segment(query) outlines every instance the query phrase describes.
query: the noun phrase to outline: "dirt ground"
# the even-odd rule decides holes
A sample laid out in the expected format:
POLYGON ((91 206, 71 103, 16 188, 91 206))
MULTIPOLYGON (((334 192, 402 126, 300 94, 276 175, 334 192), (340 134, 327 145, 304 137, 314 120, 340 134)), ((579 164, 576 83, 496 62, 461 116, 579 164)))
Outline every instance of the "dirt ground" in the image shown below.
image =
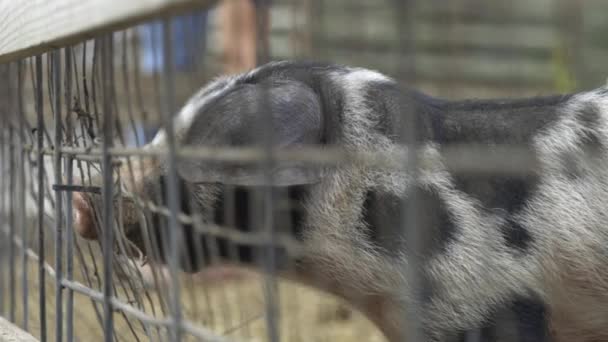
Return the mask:
MULTIPOLYGON (((218 334, 239 341, 267 341, 264 293, 264 278, 258 275, 245 273, 234 276, 181 276, 182 309, 185 317, 195 324, 209 329, 218 334)), ((279 281, 279 331, 282 341, 385 341, 382 336, 371 323, 360 314, 349 308, 334 297, 320 293, 314 290, 285 281, 279 281)), ((74 299, 74 333, 77 341, 101 341, 103 337, 103 329, 96 315, 94 303, 84 295, 76 293, 74 299)), ((118 312, 114 314, 116 338, 120 341, 150 341, 167 340, 166 331, 148 330, 132 317, 118 312)), ((36 337, 40 337, 40 322, 37 265, 30 261, 28 268, 29 283, 27 296, 29 313, 28 330, 36 337)), ((47 309, 47 335, 50 341, 55 340, 56 304, 54 279, 47 277, 46 297, 47 309)), ((148 295, 153 305, 144 305, 144 311, 151 314, 155 312, 157 317, 167 317, 162 314, 162 306, 156 293, 150 289, 148 295)), ((23 314, 21 303, 23 296, 21 290, 17 295, 17 322, 21 326, 23 314)), ((119 289, 118 296, 125 301, 125 293, 119 289)), ((191 336, 186 336, 186 340, 192 341, 197 340, 191 336)), ((102 306, 97 303, 97 309, 102 313, 102 306)), ((21 289, 19 282, 17 288, 21 289)))

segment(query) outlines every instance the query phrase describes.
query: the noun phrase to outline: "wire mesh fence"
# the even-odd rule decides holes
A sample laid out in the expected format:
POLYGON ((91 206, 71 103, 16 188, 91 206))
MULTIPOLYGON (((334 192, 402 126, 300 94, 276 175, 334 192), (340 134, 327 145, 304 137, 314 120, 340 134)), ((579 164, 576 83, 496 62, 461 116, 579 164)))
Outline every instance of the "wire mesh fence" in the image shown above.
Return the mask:
MULTIPOLYGON (((178 17, 168 17, 0 65, 0 88, 2 189, 0 255, 0 313, 41 340, 172 340, 230 341, 235 340, 301 341, 398 339, 375 328, 381 320, 399 320, 399 335, 409 341, 424 340, 418 306, 429 286, 421 270, 432 233, 416 228, 426 221, 427 194, 422 190, 409 193, 407 201, 391 198, 387 207, 373 208, 378 231, 357 230, 362 219, 371 217, 359 209, 369 198, 365 188, 379 178, 403 188, 441 169, 476 175, 495 175, 527 179, 538 171, 538 156, 530 145, 467 143, 441 146, 441 156, 420 141, 421 126, 416 108, 408 108, 396 122, 378 122, 374 130, 393 123, 391 134, 397 144, 364 141, 358 150, 339 145, 330 133, 322 144, 309 143, 308 132, 282 132, 290 125, 300 127, 314 124, 293 116, 287 119, 274 115, 282 100, 291 101, 289 111, 305 116, 311 104, 296 102, 300 93, 276 91, 290 67, 256 89, 247 88, 267 69, 235 78, 214 80, 221 57, 214 31, 222 22, 205 10, 178 17), (414 297, 405 311, 384 317, 390 304, 374 293, 376 284, 390 284, 414 297), (405 236, 403 248, 411 253, 406 265, 396 258, 381 272, 373 268, 386 256, 362 242, 398 243, 405 236), (244 97, 234 98, 244 123, 234 121, 217 95, 238 83, 244 97), (216 136, 233 125, 240 125, 227 144, 216 136), (317 174, 333 179, 318 186, 317 174), (311 211, 321 221, 310 223, 311 211), (341 223, 330 221, 335 212, 341 223), (205 114, 208 121, 192 119, 205 114), (243 271, 242 266, 262 272, 243 271)), ((581 48, 587 55, 569 60, 570 43, 559 40, 560 8, 571 8, 566 18, 591 10, 559 0, 515 3, 507 19, 499 19, 506 8, 468 0, 451 3, 406 1, 346 2, 258 2, 258 6, 270 6, 270 33, 265 33, 263 10, 258 13, 257 36, 257 62, 285 58, 323 59, 371 67, 442 96, 546 93, 574 88, 573 78, 581 84, 595 82, 579 60, 606 55, 600 46, 581 48), (530 33, 519 46, 508 45, 501 31, 530 33), (367 13, 349 35, 355 13, 367 13), (475 51, 474 63, 468 65, 466 52, 475 51)), ((454 340, 479 341, 487 337, 477 330, 454 340)), ((344 94, 323 93, 330 109, 344 94)), ((330 67, 307 64, 303 72, 326 72, 330 67)), ((325 133, 337 124, 329 121, 320 124, 325 133)), ((318 93, 331 91, 319 85, 318 93)))

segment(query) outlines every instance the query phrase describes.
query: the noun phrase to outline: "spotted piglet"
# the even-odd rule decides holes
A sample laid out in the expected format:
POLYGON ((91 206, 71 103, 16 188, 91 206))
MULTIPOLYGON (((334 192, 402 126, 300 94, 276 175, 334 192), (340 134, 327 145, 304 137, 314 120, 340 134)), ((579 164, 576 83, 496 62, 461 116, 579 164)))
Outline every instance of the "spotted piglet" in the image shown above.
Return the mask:
MULTIPOLYGON (((445 101, 399 86, 393 79, 372 70, 327 64, 300 62, 274 62, 238 76, 220 78, 210 83, 187 102, 174 120, 176 140, 181 147, 264 147, 267 132, 278 147, 292 149, 304 147, 338 148, 348 153, 403 155, 404 147, 414 142, 420 151, 415 174, 408 166, 393 168, 357 162, 326 166, 278 159, 266 167, 242 163, 182 158, 176 163, 183 212, 200 216, 201 222, 243 232, 256 231, 260 193, 287 200, 272 206, 273 230, 290 235, 301 247, 297 257, 277 247, 275 255, 278 274, 340 296, 370 318, 390 341, 404 341, 407 335, 408 318, 419 320, 421 338, 427 341, 608 341, 608 170, 608 89, 569 95, 513 100, 445 101), (475 146, 499 153, 505 145, 530 152, 525 172, 484 171, 483 159, 478 162, 481 171, 452 167, 446 154, 450 146, 475 146), (413 213, 415 219, 408 221, 403 212, 413 213), (406 231, 404 221, 414 224, 406 231)), ((185 271, 194 272, 213 262, 236 262, 243 266, 263 270, 263 246, 243 241, 231 244, 225 236, 214 239, 218 259, 211 258, 209 239, 187 222, 181 226, 180 264, 185 271)), ((169 163, 162 157, 144 165, 121 187, 140 198, 164 202, 169 163)), ((123 203, 121 232, 149 254, 147 238, 167 235, 166 220, 157 213, 143 221, 136 206, 127 200, 123 203)), ((95 217, 100 202, 97 194, 74 193, 75 229, 84 237, 97 238, 101 227, 95 217)), ((162 129, 146 148, 163 148, 168 142, 162 129)), ((165 262, 162 245, 156 259, 165 262)), ((512 155, 493 156, 508 160, 512 155)))

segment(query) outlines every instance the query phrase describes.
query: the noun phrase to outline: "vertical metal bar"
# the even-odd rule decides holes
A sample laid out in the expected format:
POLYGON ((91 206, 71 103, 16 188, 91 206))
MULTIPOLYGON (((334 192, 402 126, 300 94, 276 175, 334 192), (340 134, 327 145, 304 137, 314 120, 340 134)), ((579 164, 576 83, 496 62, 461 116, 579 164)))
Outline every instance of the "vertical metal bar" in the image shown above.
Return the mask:
MULTIPOLYGON (((409 258, 406 273, 406 278, 408 283, 411 300, 410 305, 407 305, 407 317, 404 318, 405 322, 404 326, 407 338, 406 341, 423 341, 422 328, 419 309, 422 287, 422 261, 419 256, 421 255, 423 239, 421 229, 416 229, 417 215, 420 208, 417 200, 418 196, 417 184, 413 184, 407 193, 407 198, 404 202, 402 213, 402 229, 407 237, 406 244, 409 258)), ((406 120, 405 137, 407 149, 407 156, 408 164, 405 168, 405 172, 410 175, 414 183, 418 182, 418 173, 417 146, 415 140, 415 114, 408 111, 405 115, 406 120)))
POLYGON ((9 155, 8 159, 9 163, 9 187, 8 191, 9 197, 8 205, 9 237, 8 241, 9 255, 8 265, 9 269, 9 319, 11 322, 15 322, 16 303, 16 285, 15 252, 15 205, 13 199, 15 195, 15 171, 12 166, 15 161, 14 130, 12 119, 13 115, 13 110, 11 108, 8 131, 8 143, 9 155))
POLYGON ((23 247, 21 251, 22 271, 22 299, 23 321, 22 326, 24 330, 28 331, 29 308, 28 291, 29 293, 28 274, 28 259, 26 251, 29 242, 26 224, 26 215, 25 208, 26 204, 25 165, 25 157, 26 153, 24 148, 25 142, 25 125, 23 95, 23 84, 24 78, 23 74, 24 66, 22 61, 18 62, 17 81, 18 118, 19 122, 18 151, 19 149, 18 157, 17 170, 19 177, 18 183, 17 201, 19 210, 18 221, 17 223, 21 230, 21 238, 23 242, 23 247))
MULTIPOLYGON (((120 263, 117 265, 126 276, 118 279, 118 286, 123 288, 127 300, 141 308, 143 306, 143 302, 135 283, 139 272, 135 272, 131 267, 124 267, 120 263)), ((118 187, 116 196, 118 210, 116 214, 118 227, 124 227, 122 210, 123 208, 123 195, 120 187, 118 187)), ((120 53, 115 53, 115 55, 120 56, 122 70, 125 71, 126 45, 127 34, 124 30, 120 36, 121 40, 121 46, 120 53)), ((139 337, 129 316, 122 312, 121 314, 125 320, 128 328, 136 341, 139 341, 139 337)), ((116 239, 119 254, 127 255, 125 238, 121 230, 120 237, 116 239)), ((127 130, 122 128, 121 120, 115 120, 120 145, 126 146, 125 137, 120 133, 126 133, 127 130)), ((116 98, 116 91, 117 81, 112 96, 112 105, 114 109, 116 118, 121 114, 116 98)), ((133 175, 132 171, 131 158, 125 158, 126 166, 131 175, 133 175)), ((122 174, 118 171, 116 183, 122 185, 122 174)), ((125 86, 121 93, 128 98, 129 87, 125 86)), ((144 323, 139 321, 143 329, 147 334, 149 329, 144 323)), ((131 114, 130 107, 130 101, 127 101, 127 114, 131 114)), ((123 79, 127 76, 123 74, 123 79)))
POLYGON ((325 48, 327 45, 326 39, 322 33, 328 32, 327 25, 326 13, 325 8, 325 0, 311 0, 311 17, 312 17, 310 26, 312 39, 312 53, 320 59, 325 59, 328 54, 325 48))
POLYGON ((103 214, 102 218, 103 228, 102 232, 103 264, 103 293, 104 297, 103 308, 103 318, 104 342, 113 342, 113 311, 111 303, 112 293, 112 265, 113 257, 112 253, 113 241, 113 177, 112 160, 109 150, 113 144, 113 108, 111 98, 113 83, 113 69, 112 64, 113 56, 112 52, 113 36, 110 34, 101 38, 101 52, 104 102, 103 107, 104 112, 103 127, 102 162, 103 184, 102 194, 103 206, 103 214))
POLYGON ((37 123, 37 162, 38 172, 37 176, 38 190, 37 204, 38 208, 38 253, 39 257, 38 264, 39 288, 39 304, 40 326, 40 342, 46 342, 47 338, 46 313, 46 289, 44 263, 45 261, 45 250, 44 245, 45 241, 44 226, 44 209, 45 205, 44 196, 44 161, 42 151, 44 142, 43 95, 42 55, 35 56, 36 101, 37 123))
MULTIPOLYGON (((6 247, 5 243, 7 242, 4 224, 5 205, 7 201, 7 197, 5 192, 6 186, 6 178, 2 177, 0 181, 0 232, 2 233, 3 237, 0 243, 0 250, 4 251, 6 247)), ((0 252, 0 315, 4 316, 7 314, 5 306, 5 291, 7 290, 5 282, 9 276, 5 272, 6 268, 4 265, 7 261, 4 257, 4 252, 0 252)), ((3 119, 3 115, 8 111, 6 108, 9 99, 7 86, 9 85, 5 83, 0 86, 0 119, 3 119)), ((6 149, 5 138, 5 120, 0 121, 0 160, 5 161, 6 159, 5 153, 6 149)), ((5 64, 0 64, 0 79, 8 78, 8 68, 5 64)), ((1 167, 2 173, 6 168, 6 164, 2 163, 1 167)))
POLYGON ((9 124, 8 130, 9 130, 8 142, 9 154, 8 162, 9 182, 9 221, 9 237, 8 241, 9 253, 9 258, 8 262, 9 270, 9 318, 11 322, 15 322, 16 300, 15 289, 16 291, 15 248, 15 207, 13 199, 15 195, 15 171, 12 166, 15 161, 14 128, 13 124, 15 115, 15 90, 14 92, 15 82, 12 64, 8 64, 8 92, 7 115, 6 120, 9 124))
POLYGON ((396 51, 395 56, 397 56, 396 61, 401 68, 398 72, 402 72, 406 77, 408 82, 414 82, 416 78, 416 63, 415 44, 416 44, 414 19, 415 20, 415 0, 392 0, 395 8, 394 15, 394 21, 398 30, 399 42, 398 46, 395 47, 396 51))
POLYGON ((163 21, 163 43, 164 63, 163 76, 164 80, 163 103, 162 118, 166 133, 168 153, 167 159, 168 169, 167 181, 165 182, 168 208, 170 212, 168 228, 169 238, 168 261, 169 271, 171 280, 170 297, 169 301, 171 316, 171 341, 180 341, 182 334, 181 328, 182 318, 180 299, 180 292, 178 275, 180 242, 181 236, 181 227, 177 217, 180 194, 178 183, 176 164, 177 160, 176 151, 176 144, 173 125, 173 115, 175 107, 175 88, 174 84, 175 80, 173 58, 171 46, 171 28, 170 19, 166 18, 163 21))
POLYGON ((267 63, 271 60, 269 38, 269 34, 270 6, 268 0, 258 0, 256 6, 256 41, 257 39, 256 45, 257 49, 256 54, 256 60, 258 65, 267 63))
MULTIPOLYGON (((279 310, 279 306, 278 289, 276 275, 276 250, 275 246, 277 245, 276 234, 274 227, 274 200, 275 196, 273 187, 269 185, 262 188, 262 201, 263 209, 261 221, 261 227, 267 234, 267 246, 265 246, 262 256, 265 270, 264 285, 264 293, 266 317, 266 326, 269 341, 274 342, 280 341, 280 335, 278 330, 279 310)), ((270 185, 272 181, 270 172, 273 161, 271 152, 272 144, 265 144, 266 156, 263 161, 263 166, 267 180, 270 185)))
MULTIPOLYGON (((273 134, 273 123, 274 119, 272 111, 270 109, 270 102, 268 89, 264 89, 263 93, 263 97, 260 102, 262 108, 258 108, 263 114, 258 118, 260 127, 263 135, 262 142, 265 153, 261 165, 265 179, 265 185, 261 191, 262 200, 261 202, 262 206, 261 228, 265 232, 268 239, 266 248, 263 247, 263 252, 262 261, 265 267, 264 290, 267 332, 269 341, 276 342, 280 341, 280 335, 278 329, 279 302, 276 275, 276 250, 275 246, 277 245, 274 217, 275 209, 275 196, 271 172, 275 162, 273 152, 274 139, 273 134)), ((269 47, 258 44, 258 56, 267 56, 269 47)), ((258 43, 260 39, 259 35, 264 34, 266 30, 262 23, 258 23, 257 29, 258 43)), ((267 3, 263 0, 263 10, 268 10, 267 3)), ((265 17, 262 14, 258 19, 265 17)))
MULTIPOLYGON (((71 145, 74 143, 72 135, 73 133, 73 122, 70 113, 71 109, 72 83, 72 47, 65 47, 65 97, 66 119, 66 142, 71 145)), ((73 280, 73 239, 74 235, 72 217, 72 192, 67 191, 66 196, 66 279, 70 281, 73 280)), ((72 289, 68 289, 66 301, 66 341, 73 342, 73 307, 74 293, 72 289)), ((66 175, 66 181, 69 186, 73 183, 73 155, 66 158, 64 167, 66 175)))
MULTIPOLYGON (((82 72, 81 78, 78 74, 78 66, 79 64, 73 49, 71 52, 71 58, 74 74, 74 83, 76 86, 76 100, 80 110, 82 110, 81 106, 85 105, 84 113, 89 114, 87 82, 86 59, 87 43, 86 41, 80 44, 82 56, 81 62, 82 72), (82 97, 79 86, 80 82, 82 82, 82 97)), ((67 134, 73 134, 75 138, 71 142, 76 146, 88 146, 89 139, 92 139, 93 127, 93 122, 90 117, 86 117, 79 120, 78 128, 82 134, 81 138, 82 142, 80 143, 76 133, 76 128, 72 127, 72 131, 67 134)), ((73 259, 73 251, 78 258, 81 272, 87 286, 92 287, 94 283, 90 274, 87 262, 85 262, 84 253, 78 244, 77 242, 72 246, 76 248, 71 252, 67 251, 68 257, 73 259)), ((98 302, 91 299, 91 306, 98 323, 103 327, 103 321, 98 302)), ((90 171, 89 163, 86 164, 86 168, 82 166, 82 162, 77 161, 76 165, 80 173, 80 178, 84 183, 87 179, 85 170, 90 171)), ((72 121, 72 109, 69 105, 69 112, 67 121, 69 126, 72 121)), ((93 263, 94 272, 97 276, 97 268, 95 263, 93 263)), ((68 238, 73 238, 74 231, 71 230, 68 238)), ((68 340, 70 335, 73 329, 68 328, 68 340)), ((68 264, 66 272, 69 272, 70 267, 68 264)), ((71 101, 71 94, 68 94, 70 99, 65 102, 71 101)), ((69 203, 68 210, 71 210, 71 203, 69 203)), ((67 167, 69 172, 73 172, 71 168, 67 167)), ((73 311, 68 309, 68 315, 73 311)), ((100 278, 95 277, 96 281, 100 278)), ((67 323, 70 324, 69 318, 67 323)), ((97 287, 101 287, 100 283, 97 287)), ((70 174, 65 177, 70 177, 70 174)), ((71 219, 71 214, 68 219, 71 219)))
MULTIPOLYGON (((403 115, 404 120, 401 129, 402 141, 407 148, 407 157, 408 163, 404 169, 406 174, 411 175, 412 185, 407 193, 402 208, 402 228, 406 237, 406 247, 409 255, 406 274, 411 300, 406 309, 406 317, 404 317, 403 331, 407 341, 423 341, 427 338, 424 334, 421 320, 419 307, 423 283, 422 264, 420 257, 423 247, 422 242, 425 241, 421 229, 417 229, 419 207, 417 186, 418 178, 417 131, 416 129, 417 119, 415 111, 405 109, 406 111, 403 115)), ((397 27, 399 31, 401 54, 406 54, 400 58, 401 64, 405 63, 404 71, 408 78, 415 79, 415 61, 414 16, 413 12, 414 2, 410 0, 394 0, 397 27)))
MULTIPOLYGON (((59 342, 63 340, 63 287, 61 283, 63 276, 63 219, 62 192, 56 189, 55 194, 55 259, 56 285, 55 294, 56 298, 55 313, 55 340, 59 342)), ((57 50, 52 53, 51 58, 53 65, 52 75, 53 79, 54 107, 54 157, 53 161, 55 184, 62 184, 61 150, 60 152, 63 129, 61 119, 61 51, 57 50)))
MULTIPOLYGON (((482 342, 482 337, 481 330, 479 329, 475 329, 470 331, 466 331, 464 335, 464 342, 482 342)), ((498 336, 496 336, 500 339, 502 337, 498 336)))
MULTIPOLYGON (((121 64, 123 81, 127 102, 127 111, 137 143, 136 146, 140 146, 141 143, 147 142, 145 130, 138 134, 136 124, 137 120, 135 119, 131 97, 131 83, 129 73, 132 72, 137 75, 139 70, 135 61, 135 68, 131 67, 129 63, 129 47, 127 39, 127 33, 125 30, 122 52, 122 62, 121 64)), ((144 299, 151 305, 152 316, 156 316, 155 306, 152 302, 148 293, 140 294, 134 291, 137 301, 138 306, 143 309, 146 305, 144 299)), ((127 158, 127 164, 130 178, 133 183, 136 177, 133 169, 138 165, 138 170, 143 175, 143 165, 144 157, 136 158, 141 162, 134 165, 131 158, 127 158)), ((158 333, 159 329, 158 326, 148 324, 142 321, 141 323, 147 337, 152 338, 153 328, 158 333)), ((144 281, 141 272, 137 271, 133 278, 142 285, 144 281)), ((145 221, 145 216, 141 216, 140 221, 142 232, 148 231, 145 221)), ((137 77, 134 83, 136 91, 135 95, 141 100, 141 94, 138 93, 137 77)), ((137 208, 142 211, 142 215, 147 215, 146 206, 137 208)), ((144 233, 144 244, 147 244, 149 241, 144 233)), ((145 114, 143 114, 144 118, 140 118, 144 124, 148 122, 145 119, 145 114)), ((134 44, 131 44, 132 50, 135 50, 134 44)))

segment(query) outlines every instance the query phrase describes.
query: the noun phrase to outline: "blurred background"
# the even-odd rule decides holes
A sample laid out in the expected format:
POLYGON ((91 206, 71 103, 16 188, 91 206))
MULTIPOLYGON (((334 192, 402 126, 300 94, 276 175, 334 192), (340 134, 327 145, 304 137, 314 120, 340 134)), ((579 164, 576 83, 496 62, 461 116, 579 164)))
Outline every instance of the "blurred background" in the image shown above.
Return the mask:
MULTIPOLYGON (((608 3, 601 0, 515 0, 510 1, 452 0, 401 1, 393 0, 258 0, 227 0, 208 11, 178 19, 181 25, 203 29, 176 33, 187 39, 203 33, 202 42, 193 42, 188 46, 202 46, 204 50, 204 64, 213 73, 218 71, 235 72, 250 68, 256 64, 256 46, 268 44, 267 56, 261 56, 259 62, 271 59, 310 58, 373 68, 439 96, 450 97, 482 97, 557 92, 597 86, 605 82, 607 73, 605 63, 608 46, 608 23, 605 19, 608 3), (256 23, 269 28, 256 37, 256 23), (255 16, 267 17, 263 23, 255 16)), ((180 48, 176 47, 176 62, 182 63, 180 48)), ((200 58, 189 63, 203 62, 200 58)))
MULTIPOLYGON (((365 67, 378 70, 400 80, 405 85, 417 88, 435 96, 455 99, 468 97, 480 98, 541 95, 593 88, 605 84, 608 76, 605 62, 608 55, 608 21, 604 20, 608 9, 608 2, 601 0, 524 0, 502 1, 467 0, 372 0, 223 0, 210 9, 174 19, 174 53, 177 70, 187 73, 195 69, 209 76, 246 70, 269 60, 292 59, 310 59, 365 67)), ((136 38, 140 45, 143 71, 153 73, 162 67, 162 43, 160 22, 139 26, 136 38)))

